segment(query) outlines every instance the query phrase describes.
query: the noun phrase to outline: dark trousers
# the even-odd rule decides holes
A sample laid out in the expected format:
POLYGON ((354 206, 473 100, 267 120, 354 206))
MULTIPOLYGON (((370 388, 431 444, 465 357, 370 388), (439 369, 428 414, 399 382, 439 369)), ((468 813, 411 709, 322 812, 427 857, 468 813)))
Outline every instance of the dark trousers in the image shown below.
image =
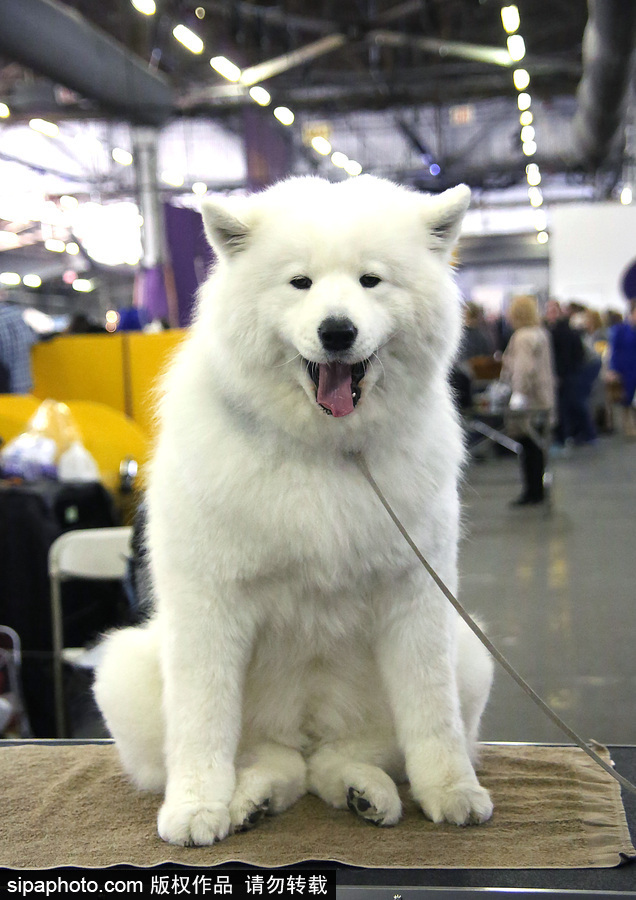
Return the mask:
POLYGON ((570 433, 565 437, 573 437, 575 441, 586 442, 591 441, 598 437, 590 406, 590 399, 593 387, 602 367, 600 358, 580 366, 579 370, 573 378, 573 387, 570 426, 570 433))
POLYGON ((577 393, 576 380, 574 375, 568 375, 561 378, 558 385, 557 398, 557 408, 558 416, 557 425, 555 431, 555 439, 558 444, 564 444, 567 439, 572 436, 574 429, 574 421, 576 417, 577 397, 577 393))
POLYGON ((530 436, 524 436, 518 440, 522 447, 521 458, 521 469, 523 489, 523 496, 534 501, 541 501, 544 496, 544 488, 543 481, 545 469, 545 462, 543 450, 530 436))

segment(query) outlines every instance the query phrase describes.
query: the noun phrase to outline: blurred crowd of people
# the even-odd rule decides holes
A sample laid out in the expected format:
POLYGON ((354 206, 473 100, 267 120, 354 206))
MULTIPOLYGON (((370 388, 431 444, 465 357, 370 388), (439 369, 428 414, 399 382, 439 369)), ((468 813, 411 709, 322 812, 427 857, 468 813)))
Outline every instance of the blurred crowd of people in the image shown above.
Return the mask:
POLYGON ((622 408, 621 429, 627 438, 636 438, 636 300, 631 302, 626 316, 611 311, 604 314, 575 301, 564 305, 551 298, 541 311, 535 296, 514 297, 503 317, 487 318, 476 303, 465 304, 463 337, 452 375, 452 380, 460 406, 472 406, 474 384, 484 377, 486 360, 499 364, 486 375, 486 379, 496 377, 500 385, 508 388, 507 409, 516 415, 507 415, 506 427, 521 446, 522 493, 515 504, 540 503, 544 498, 545 450, 539 445, 532 424, 534 415, 548 415, 551 423, 552 451, 557 453, 572 445, 596 445, 599 431, 607 433, 615 430, 614 407, 622 408))

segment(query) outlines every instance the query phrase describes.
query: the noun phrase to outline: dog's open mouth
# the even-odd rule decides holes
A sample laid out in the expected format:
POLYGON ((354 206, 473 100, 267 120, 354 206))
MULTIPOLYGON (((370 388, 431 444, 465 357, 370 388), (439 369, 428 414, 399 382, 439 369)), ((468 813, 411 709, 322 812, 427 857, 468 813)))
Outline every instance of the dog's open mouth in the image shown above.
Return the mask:
POLYGON ((366 359, 352 365, 338 362, 324 363, 317 363, 305 360, 307 371, 316 388, 316 400, 326 413, 335 417, 342 417, 352 413, 359 400, 361 395, 360 383, 364 377, 370 360, 366 359))

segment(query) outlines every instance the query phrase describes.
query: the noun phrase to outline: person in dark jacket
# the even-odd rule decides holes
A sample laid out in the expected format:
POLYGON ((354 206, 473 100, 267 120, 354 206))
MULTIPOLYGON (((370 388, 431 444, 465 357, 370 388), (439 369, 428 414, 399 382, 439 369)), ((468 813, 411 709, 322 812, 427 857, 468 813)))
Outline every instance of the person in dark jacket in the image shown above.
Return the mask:
POLYGON ((557 381, 557 422, 555 432, 555 440, 558 445, 563 446, 567 440, 573 436, 576 427, 577 391, 577 375, 584 361, 584 350, 581 336, 571 327, 568 316, 556 300, 549 300, 545 312, 545 323, 551 337, 555 370, 557 381))

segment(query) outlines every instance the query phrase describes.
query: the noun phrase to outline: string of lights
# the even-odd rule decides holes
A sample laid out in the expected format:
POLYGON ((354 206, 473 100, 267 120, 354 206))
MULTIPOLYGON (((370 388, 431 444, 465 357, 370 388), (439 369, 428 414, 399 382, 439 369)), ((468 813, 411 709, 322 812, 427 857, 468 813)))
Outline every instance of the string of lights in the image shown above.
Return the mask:
MULTIPOLYGON (((524 155, 530 159, 537 153, 536 135, 532 105, 532 98, 528 90, 531 80, 529 72, 524 68, 516 66, 513 70, 513 84, 517 92, 517 103, 519 114, 521 148, 524 155)), ((534 210, 534 220, 538 243, 546 243, 549 238, 547 230, 547 216, 542 208, 544 200, 540 186, 542 178, 539 166, 536 162, 529 161, 526 166, 526 177, 528 185, 528 199, 534 210)), ((501 8, 502 25, 507 35, 507 48, 513 63, 520 63, 526 55, 525 41, 520 33, 521 23, 519 8, 515 5, 508 5, 501 8)))
MULTIPOLYGON (((322 156, 330 156, 332 162, 335 167, 343 169, 347 174, 354 177, 362 173, 362 166, 355 160, 350 159, 342 152, 334 149, 328 139, 320 134, 311 138, 310 144, 314 151, 322 156)), ((223 77, 234 83, 241 84, 242 71, 236 64, 221 55, 210 59, 210 64, 215 71, 223 77)), ((265 107, 271 105, 272 99, 268 91, 260 85, 254 85, 248 91, 250 98, 260 106, 265 107)), ((293 111, 285 106, 276 106, 273 110, 273 115, 282 125, 289 127, 293 125, 296 117, 293 111)))

